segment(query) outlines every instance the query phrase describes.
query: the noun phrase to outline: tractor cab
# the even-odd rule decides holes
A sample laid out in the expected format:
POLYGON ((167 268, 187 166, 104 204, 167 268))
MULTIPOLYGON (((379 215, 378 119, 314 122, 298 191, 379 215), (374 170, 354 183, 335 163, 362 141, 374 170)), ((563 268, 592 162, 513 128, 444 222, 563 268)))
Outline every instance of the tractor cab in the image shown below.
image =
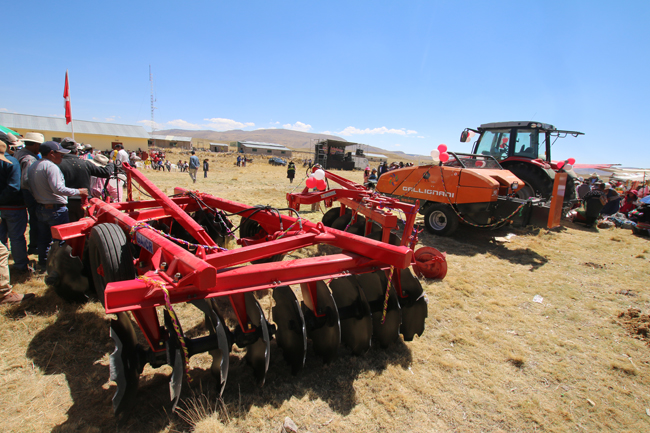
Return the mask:
MULTIPOLYGON (((528 185, 520 194, 522 198, 533 196, 549 197, 555 172, 559 170, 565 162, 559 164, 551 160, 551 149, 556 140, 570 135, 574 137, 585 134, 575 131, 559 130, 552 125, 538 122, 526 121, 510 121, 489 123, 483 124, 476 129, 466 128, 461 134, 460 141, 464 143, 470 142, 476 137, 472 147, 472 153, 493 157, 506 169, 511 171, 528 185)), ((576 175, 570 168, 565 171, 570 174, 566 186, 572 186, 576 175)), ((572 200, 575 195, 570 189, 566 199, 572 200)))
POLYGON ((461 142, 470 142, 474 135, 478 136, 472 147, 472 153, 492 156, 499 161, 511 158, 520 158, 532 160, 537 160, 551 164, 551 147, 559 137, 585 135, 581 132, 561 130, 556 129, 553 125, 536 122, 496 122, 481 125, 476 129, 466 128, 461 135, 461 142))

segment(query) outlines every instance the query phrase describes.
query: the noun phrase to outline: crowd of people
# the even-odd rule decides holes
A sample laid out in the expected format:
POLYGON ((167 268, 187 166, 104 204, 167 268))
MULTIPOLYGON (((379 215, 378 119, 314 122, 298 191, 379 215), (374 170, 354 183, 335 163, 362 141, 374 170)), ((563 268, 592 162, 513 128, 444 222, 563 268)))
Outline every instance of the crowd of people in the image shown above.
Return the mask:
POLYGON ((0 304, 19 303, 31 298, 33 294, 17 294, 10 284, 10 274, 32 274, 45 272, 48 253, 52 242, 51 227, 77 221, 84 217, 84 208, 90 196, 109 201, 122 201, 126 177, 115 168, 126 162, 131 164, 148 157, 147 152, 139 150, 128 153, 121 144, 115 145, 113 151, 95 151, 92 145, 78 143, 69 137, 59 141, 46 141, 42 133, 28 132, 20 139, 9 133, 0 132, 0 304), (37 265, 30 265, 29 255, 38 255, 37 265), (8 266, 9 245, 14 263, 12 267, 8 266))
POLYGON ((627 187, 623 183, 612 178, 609 182, 603 182, 596 175, 586 179, 578 178, 576 189, 576 195, 581 201, 581 206, 572 214, 574 222, 580 222, 590 227, 596 224, 598 220, 616 215, 622 218, 629 218, 639 205, 639 199, 650 195, 650 181, 630 183, 627 187))

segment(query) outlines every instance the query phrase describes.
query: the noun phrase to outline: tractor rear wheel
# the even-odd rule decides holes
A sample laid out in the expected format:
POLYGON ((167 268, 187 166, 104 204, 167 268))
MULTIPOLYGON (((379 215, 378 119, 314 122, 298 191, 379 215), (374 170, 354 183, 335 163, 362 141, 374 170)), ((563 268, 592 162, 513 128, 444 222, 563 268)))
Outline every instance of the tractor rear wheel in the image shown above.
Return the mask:
POLYGON ((131 250, 130 245, 122 229, 117 224, 108 223, 95 226, 91 232, 89 240, 89 254, 92 276, 97 295, 102 305, 105 304, 104 292, 108 283, 135 279, 136 273, 131 250))
POLYGON ((530 165, 522 163, 517 163, 504 167, 527 184, 517 192, 517 198, 524 199, 537 196, 538 195, 547 199, 552 193, 553 180, 544 173, 540 169, 530 165))
POLYGON ((459 224, 459 219, 454 210, 448 205, 440 203, 432 203, 425 209, 424 216, 425 227, 430 233, 442 236, 449 236, 456 230, 459 224))

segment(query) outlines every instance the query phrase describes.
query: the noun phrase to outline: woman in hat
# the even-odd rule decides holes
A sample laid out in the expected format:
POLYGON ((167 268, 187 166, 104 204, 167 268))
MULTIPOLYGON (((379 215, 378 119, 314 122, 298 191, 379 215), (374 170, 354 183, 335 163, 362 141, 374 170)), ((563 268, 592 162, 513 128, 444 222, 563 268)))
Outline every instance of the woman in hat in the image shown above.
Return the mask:
POLYGON ((624 199, 619 211, 627 216, 632 210, 636 209, 637 205, 636 203, 638 199, 638 194, 637 190, 633 189, 628 191, 624 199))

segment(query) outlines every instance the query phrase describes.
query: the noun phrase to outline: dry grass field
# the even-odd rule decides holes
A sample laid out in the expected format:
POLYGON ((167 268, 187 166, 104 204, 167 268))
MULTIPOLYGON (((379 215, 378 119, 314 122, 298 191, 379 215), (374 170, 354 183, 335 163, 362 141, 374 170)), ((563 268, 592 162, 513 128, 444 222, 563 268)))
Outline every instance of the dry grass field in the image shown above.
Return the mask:
MULTIPOLYGON (((108 331, 109 319, 97 302, 69 305, 44 285, 42 276, 15 280, 19 292, 33 291, 38 298, 25 306, 5 307, 0 310, 0 432, 182 432, 279 432, 286 417, 293 419, 300 432, 596 432, 650 432, 650 350, 647 339, 650 308, 649 279, 650 240, 621 229, 585 229, 567 222, 560 230, 518 230, 505 228, 494 231, 462 227, 453 238, 441 238, 422 233, 419 243, 446 251, 450 271, 443 281, 422 281, 430 306, 424 334, 410 343, 400 342, 386 351, 374 346, 364 357, 355 357, 343 347, 336 361, 327 366, 309 350, 304 372, 293 377, 277 346, 272 341, 270 366, 265 386, 259 389, 238 348, 231 355, 231 368, 222 401, 214 397, 216 384, 209 372, 210 356, 200 354, 191 359, 192 386, 185 386, 179 413, 170 413, 168 380, 172 368, 146 369, 140 381, 138 404, 129 415, 116 420, 110 402, 116 387, 109 379, 109 355, 114 346, 108 331), (508 243, 493 240, 513 232, 508 243)), ((168 195, 179 185, 251 205, 262 204, 286 207, 285 194, 302 183, 302 165, 292 186, 287 180, 285 168, 271 166, 262 158, 242 169, 234 166, 234 158, 200 153, 200 159, 209 158, 211 171, 193 185, 187 173, 145 172, 168 195)), ((187 334, 200 332, 201 318, 190 305, 177 306, 187 334)), ((269 318, 272 299, 268 296, 260 302, 269 318)), ((321 212, 302 212, 305 217, 318 222, 321 212)), ((319 254, 318 249, 293 253, 297 255, 319 254)), ((342 173, 359 182, 361 173, 342 173)))

